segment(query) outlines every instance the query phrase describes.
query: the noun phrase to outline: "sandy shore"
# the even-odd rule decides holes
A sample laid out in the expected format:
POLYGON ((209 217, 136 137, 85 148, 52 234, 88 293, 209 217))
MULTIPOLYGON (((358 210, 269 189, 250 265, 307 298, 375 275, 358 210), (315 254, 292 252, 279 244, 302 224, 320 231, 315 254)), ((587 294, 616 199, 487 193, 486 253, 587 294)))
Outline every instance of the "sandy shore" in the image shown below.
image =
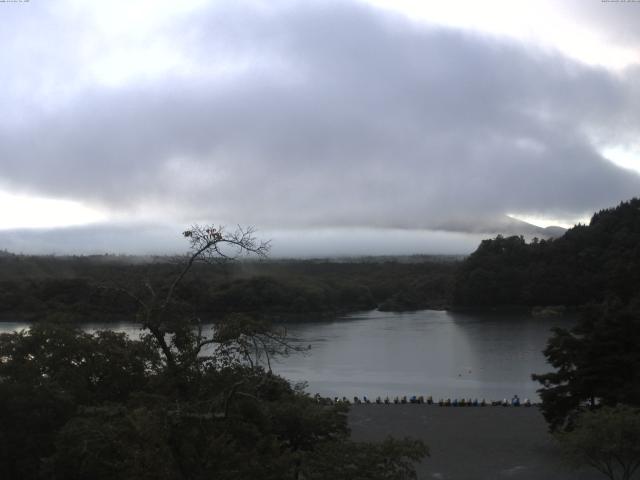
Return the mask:
POLYGON ((591 469, 573 470, 562 461, 552 436, 547 433, 547 426, 538 408, 469 407, 444 407, 408 404, 404 405, 353 405, 349 416, 353 440, 381 440, 390 435, 399 438, 409 436, 422 439, 429 446, 431 454, 417 468, 419 479, 466 480, 492 480, 506 478, 522 480, 602 480, 602 475, 591 469))

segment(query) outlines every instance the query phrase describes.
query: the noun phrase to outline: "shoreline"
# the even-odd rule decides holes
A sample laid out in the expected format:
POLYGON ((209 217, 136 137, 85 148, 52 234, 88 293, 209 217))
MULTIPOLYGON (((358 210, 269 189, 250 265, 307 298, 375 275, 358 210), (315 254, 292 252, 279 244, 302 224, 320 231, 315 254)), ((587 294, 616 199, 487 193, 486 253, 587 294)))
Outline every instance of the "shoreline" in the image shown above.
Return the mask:
MULTIPOLYGON (((241 314, 261 316, 274 324, 301 323, 320 323, 330 321, 349 321, 348 316, 368 312, 391 313, 399 314, 426 311, 445 312, 463 314, 524 315, 532 317, 565 317, 574 315, 580 312, 582 307, 570 307, 562 306, 561 312, 556 310, 559 306, 507 306, 485 307, 473 307, 446 305, 435 305, 417 309, 396 310, 375 308, 368 310, 339 310, 297 313, 286 312, 278 313, 236 312, 241 314)), ((127 314, 112 314, 106 313, 82 314, 61 311, 60 315, 67 316, 70 323, 84 324, 91 323, 105 323, 134 322, 135 313, 127 314)), ((42 321, 52 312, 33 312, 18 311, 10 313, 4 312, 0 313, 0 323, 35 322, 42 321)), ((231 312, 218 312, 214 314, 201 312, 199 316, 209 319, 204 323, 214 323, 227 315, 235 314, 231 312)))

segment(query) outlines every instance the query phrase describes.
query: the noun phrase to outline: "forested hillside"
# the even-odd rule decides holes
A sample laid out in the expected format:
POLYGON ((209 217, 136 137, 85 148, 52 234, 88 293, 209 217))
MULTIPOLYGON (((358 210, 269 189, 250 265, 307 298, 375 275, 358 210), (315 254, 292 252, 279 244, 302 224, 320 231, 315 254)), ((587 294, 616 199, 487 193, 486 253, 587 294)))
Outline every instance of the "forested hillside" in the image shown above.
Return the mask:
POLYGON ((528 243, 521 237, 499 237, 483 241, 475 252, 460 265, 456 278, 453 295, 453 305, 486 307, 503 306, 535 306, 556 305, 579 306, 593 301, 598 302, 611 295, 615 296, 625 302, 640 289, 640 199, 634 198, 613 208, 602 210, 593 215, 589 225, 576 225, 559 238, 550 240, 534 240, 528 243))

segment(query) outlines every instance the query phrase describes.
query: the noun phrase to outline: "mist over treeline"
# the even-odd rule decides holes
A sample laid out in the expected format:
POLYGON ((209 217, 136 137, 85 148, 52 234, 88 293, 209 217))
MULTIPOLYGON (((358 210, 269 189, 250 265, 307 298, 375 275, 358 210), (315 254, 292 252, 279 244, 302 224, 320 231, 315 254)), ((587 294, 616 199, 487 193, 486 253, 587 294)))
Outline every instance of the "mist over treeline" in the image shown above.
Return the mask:
MULTIPOLYGON (((215 318, 231 312, 243 312, 265 315, 331 314, 378 308, 389 310, 401 310, 427 308, 443 308, 450 303, 450 295, 455 269, 460 257, 450 256, 374 257, 303 260, 240 261, 218 265, 197 264, 177 292, 177 299, 184 309, 207 318, 215 318)), ((88 256, 38 256, 16 255, 5 252, 0 255, 0 315, 9 318, 29 318, 38 319, 52 315, 66 315, 77 321, 114 320, 130 317, 136 312, 135 302, 124 292, 148 281, 161 284, 181 269, 181 258, 171 257, 110 255, 88 256)))
MULTIPOLYGON (((475 252, 469 256, 441 255, 372 256, 305 259, 247 259, 219 264, 196 264, 177 292, 177 299, 184 310, 207 319, 215 319, 230 313, 241 312, 273 317, 328 315, 373 309, 398 311, 423 309, 521 307, 528 308, 553 305, 576 307, 615 296, 626 302, 640 287, 640 200, 635 198, 616 207, 595 212, 589 225, 576 225, 559 238, 526 240, 523 236, 500 236, 482 241, 475 252)), ((1 251, 0 256, 0 316, 9 319, 41 319, 53 315, 64 315, 76 321, 116 320, 133 317, 136 304, 126 292, 146 282, 162 285, 181 268, 184 257, 146 255, 30 256, 1 251)))

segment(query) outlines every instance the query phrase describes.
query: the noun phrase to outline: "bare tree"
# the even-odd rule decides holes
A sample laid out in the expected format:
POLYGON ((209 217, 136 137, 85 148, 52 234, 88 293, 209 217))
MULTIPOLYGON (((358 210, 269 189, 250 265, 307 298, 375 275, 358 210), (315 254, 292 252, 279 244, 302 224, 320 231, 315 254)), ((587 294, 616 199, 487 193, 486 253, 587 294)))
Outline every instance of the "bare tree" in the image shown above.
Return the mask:
POLYGON ((221 367, 225 364, 242 363, 248 364, 252 369, 265 368, 268 373, 272 374, 272 357, 286 355, 293 352, 300 353, 306 351, 310 348, 292 344, 287 335, 287 330, 283 328, 275 329, 267 322, 244 315, 236 314, 227 317, 217 324, 215 334, 211 340, 217 344, 212 356, 202 358, 210 361, 219 362, 221 367))
POLYGON ((187 254, 180 259, 181 268, 173 279, 162 288, 153 285, 149 278, 144 281, 142 292, 136 293, 130 288, 117 288, 134 299, 139 307, 139 316, 143 329, 148 331, 151 338, 161 350, 168 367, 173 370, 179 367, 187 367, 193 365, 204 347, 216 341, 214 337, 205 335, 199 318, 176 318, 176 314, 173 310, 176 289, 197 262, 220 264, 234 260, 241 256, 267 257, 270 247, 269 241, 258 241, 254 235, 256 230, 252 227, 245 228, 238 226, 233 232, 227 232, 223 226, 199 225, 195 224, 181 234, 190 242, 190 248, 187 254))

